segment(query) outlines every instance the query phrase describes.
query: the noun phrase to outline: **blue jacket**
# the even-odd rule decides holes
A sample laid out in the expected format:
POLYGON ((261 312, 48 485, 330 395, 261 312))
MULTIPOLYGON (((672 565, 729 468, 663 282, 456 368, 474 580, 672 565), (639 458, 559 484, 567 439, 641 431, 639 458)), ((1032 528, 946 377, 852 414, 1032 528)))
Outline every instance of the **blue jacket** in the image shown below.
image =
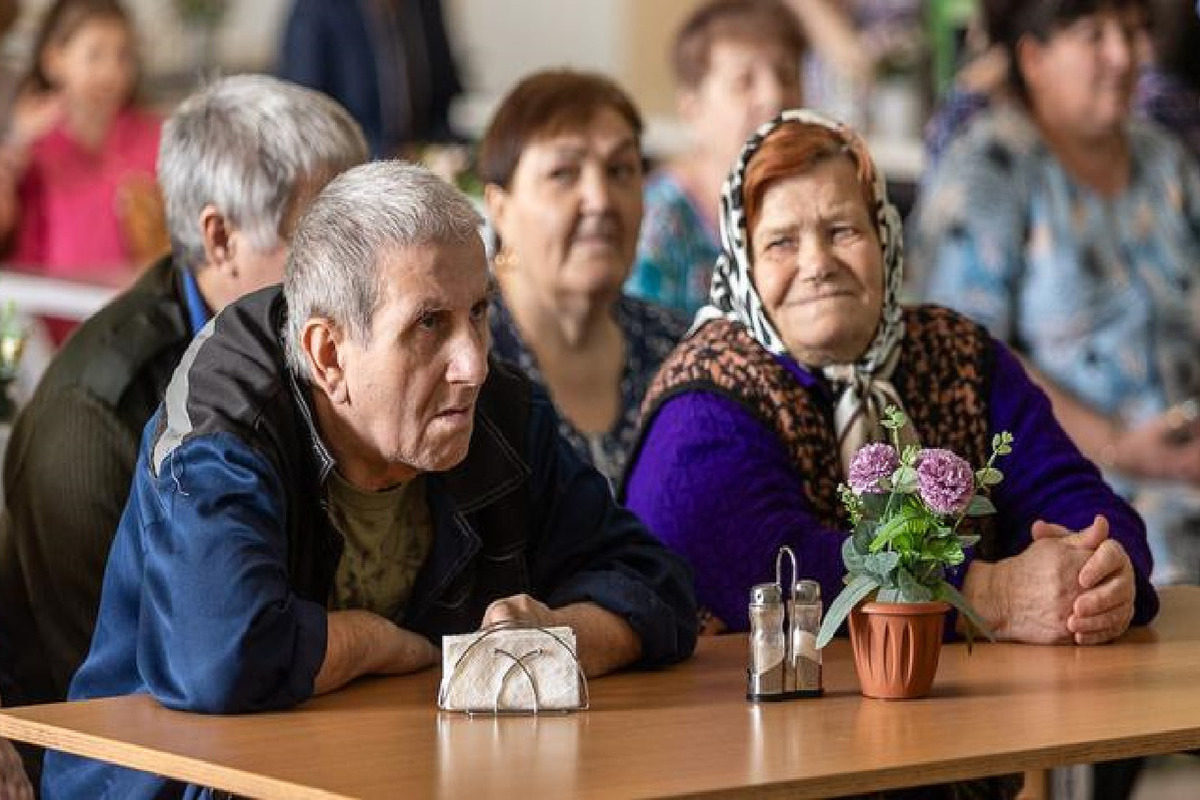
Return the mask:
MULTIPOLYGON (((163 404, 145 430, 130 497, 108 561, 97 628, 88 657, 71 684, 71 700, 147 692, 168 707, 207 713, 237 713, 293 707, 309 698, 326 648, 326 601, 341 552, 341 542, 324 509, 322 484, 335 465, 313 422, 305 390, 285 367, 278 333, 287 311, 278 287, 251 295, 226 309, 193 341, 168 387, 163 404)), ((555 607, 589 599, 625 619, 642 640, 644 665, 663 664, 686 658, 695 646, 696 616, 689 570, 655 541, 631 513, 614 503, 604 477, 581 462, 557 432, 557 418, 546 395, 534 392, 528 380, 495 361, 476 408, 475 431, 466 460, 452 471, 427 476, 427 496, 435 526, 433 545, 398 624, 432 638, 477 628, 488 602, 524 591, 555 607)), ((202 796, 199 787, 184 787, 155 776, 52 752, 47 757, 42 789, 46 798, 202 796)))

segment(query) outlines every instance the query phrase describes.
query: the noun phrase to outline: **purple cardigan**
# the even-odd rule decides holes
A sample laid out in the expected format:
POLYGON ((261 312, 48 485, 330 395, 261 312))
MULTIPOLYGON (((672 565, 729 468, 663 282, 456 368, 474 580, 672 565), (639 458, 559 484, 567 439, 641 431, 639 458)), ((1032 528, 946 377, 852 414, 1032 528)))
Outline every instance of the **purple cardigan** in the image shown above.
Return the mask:
MULTIPOLYGON (((747 605, 751 585, 774 579, 775 555, 780 545, 790 544, 798 555, 800 576, 817 578, 827 605, 842 588, 841 532, 822 527, 801 491, 802 476, 797 474, 783 445, 764 425, 734 401, 714 393, 693 390, 665 402, 653 420, 626 484, 626 503, 664 543, 687 558, 695 571, 698 600, 735 632, 748 629, 747 605)), ((1148 623, 1158 611, 1158 597, 1149 582, 1151 559, 1144 526, 1138 514, 1105 483, 1095 466, 1080 453, 1052 415, 1049 401, 1006 347, 997 342, 989 401, 991 432, 1010 431, 1015 439, 1013 453, 997 462, 1007 477, 993 492, 1003 557, 1016 554, 1031 543, 1030 525, 1039 518, 1077 530, 1089 525, 1097 512, 1106 515, 1113 536, 1126 549, 1136 573, 1135 625, 1148 623)), ((829 396, 827 385, 788 357, 778 359, 801 384, 829 396)), ((953 571, 950 581, 960 588, 972 555, 969 551, 967 561, 953 571)))

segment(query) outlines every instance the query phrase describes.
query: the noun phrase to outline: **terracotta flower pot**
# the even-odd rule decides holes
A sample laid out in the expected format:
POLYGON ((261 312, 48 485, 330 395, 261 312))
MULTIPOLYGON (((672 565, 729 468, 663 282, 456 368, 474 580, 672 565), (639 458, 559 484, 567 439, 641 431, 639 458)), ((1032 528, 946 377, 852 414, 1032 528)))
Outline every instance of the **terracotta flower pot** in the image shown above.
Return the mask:
POLYGON ((862 694, 869 697, 888 699, 905 699, 925 696, 929 693, 937 668, 943 636, 944 616, 950 606, 943 602, 915 603, 889 603, 867 602, 855 608, 849 617, 849 631, 862 694))

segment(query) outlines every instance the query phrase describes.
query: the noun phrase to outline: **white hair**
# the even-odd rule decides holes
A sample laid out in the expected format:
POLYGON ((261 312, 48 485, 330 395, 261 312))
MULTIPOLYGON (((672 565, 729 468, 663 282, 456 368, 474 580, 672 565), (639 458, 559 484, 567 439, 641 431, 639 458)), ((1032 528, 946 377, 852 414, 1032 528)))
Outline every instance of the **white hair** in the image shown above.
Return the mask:
POLYGON ((198 223, 202 209, 211 204, 262 253, 278 245, 281 222, 299 185, 305 180, 335 174, 366 160, 369 152, 361 130, 346 110, 327 95, 266 75, 241 75, 219 79, 184 100, 164 124, 159 148, 158 179, 165 198, 167 220, 176 262, 193 270, 205 261, 203 234, 198 223))
POLYGON ((323 316, 344 329, 356 342, 369 342, 373 315, 379 304, 382 284, 380 264, 384 256, 399 249, 432 244, 463 244, 480 237, 482 217, 463 194, 423 167, 396 160, 367 163, 344 172, 323 189, 301 219, 294 236, 282 286, 288 307, 288 318, 284 333, 287 362, 295 374, 307 378, 310 374, 301 341, 304 324, 310 319, 323 316))

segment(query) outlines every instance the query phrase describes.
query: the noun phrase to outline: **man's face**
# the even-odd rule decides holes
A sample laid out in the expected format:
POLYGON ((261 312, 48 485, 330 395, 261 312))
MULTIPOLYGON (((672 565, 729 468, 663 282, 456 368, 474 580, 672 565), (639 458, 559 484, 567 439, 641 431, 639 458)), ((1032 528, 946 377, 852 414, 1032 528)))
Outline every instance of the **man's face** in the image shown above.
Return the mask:
POLYGON ((345 408, 340 415, 348 425, 354 441, 352 452, 375 489, 409 479, 417 473, 449 470, 465 459, 473 428, 475 403, 488 371, 488 274, 482 240, 474 239, 468 243, 423 245, 395 250, 382 256, 380 303, 374 314, 369 341, 344 340, 340 349, 346 389, 345 408))

